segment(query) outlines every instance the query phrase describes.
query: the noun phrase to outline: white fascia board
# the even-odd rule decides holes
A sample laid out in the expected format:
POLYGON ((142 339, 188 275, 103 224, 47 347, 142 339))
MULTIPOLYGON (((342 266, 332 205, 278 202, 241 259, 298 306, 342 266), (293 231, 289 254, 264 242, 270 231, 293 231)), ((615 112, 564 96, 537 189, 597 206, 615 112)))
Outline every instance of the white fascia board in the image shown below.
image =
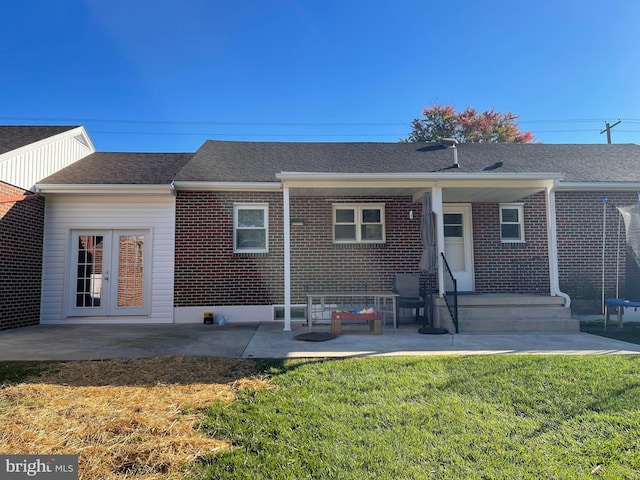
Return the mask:
POLYGON ((129 195, 160 194, 173 194, 172 186, 168 184, 156 185, 138 184, 134 185, 114 184, 36 184, 36 191, 44 194, 53 193, 76 194, 125 194, 129 195))
POLYGON ((282 172, 275 176, 282 180, 289 187, 295 188, 314 187, 322 186, 327 187, 354 187, 360 182, 369 187, 386 187, 397 186, 421 188, 438 186, 443 187, 494 187, 539 186, 543 188, 562 178, 563 174, 555 173, 460 173, 456 174, 439 172, 433 173, 360 173, 356 174, 348 173, 326 173, 282 172))
POLYGON ((0 162, 4 161, 28 152, 69 137, 75 137, 79 135, 83 135, 87 142, 87 145, 93 154, 96 150, 84 127, 80 126, 58 134, 43 139, 33 143, 28 144, 0 155, 0 162))
POLYGON ((640 189, 640 182, 558 182, 556 189, 558 191, 635 191, 640 189))
POLYGON ((240 191, 263 192, 278 192, 282 191, 283 187, 281 182, 218 182, 196 181, 174 181, 173 184, 176 190, 183 191, 240 191))

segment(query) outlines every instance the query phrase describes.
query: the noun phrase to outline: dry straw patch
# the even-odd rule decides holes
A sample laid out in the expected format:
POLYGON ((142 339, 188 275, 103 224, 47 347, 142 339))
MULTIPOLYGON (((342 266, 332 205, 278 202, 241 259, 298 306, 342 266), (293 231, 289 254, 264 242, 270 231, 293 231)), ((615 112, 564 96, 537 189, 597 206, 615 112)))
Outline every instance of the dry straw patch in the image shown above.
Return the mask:
POLYGON ((269 385, 264 378, 257 377, 255 363, 243 360, 173 357, 155 359, 72 362, 57 365, 54 371, 28 379, 23 383, 0 388, 0 451, 18 454, 79 454, 79 479, 150 479, 182 478, 180 467, 211 452, 230 447, 225 441, 204 436, 193 427, 201 417, 199 410, 217 400, 232 402, 239 390, 245 388, 264 388, 269 385))

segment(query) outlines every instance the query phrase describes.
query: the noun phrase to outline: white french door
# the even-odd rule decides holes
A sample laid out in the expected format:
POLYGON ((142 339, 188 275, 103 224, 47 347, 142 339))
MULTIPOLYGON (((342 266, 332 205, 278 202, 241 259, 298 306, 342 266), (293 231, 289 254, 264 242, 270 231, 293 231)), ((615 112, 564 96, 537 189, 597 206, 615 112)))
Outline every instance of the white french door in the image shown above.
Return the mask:
POLYGON ((108 316, 147 315, 149 308, 149 258, 148 231, 108 230, 93 230, 89 231, 71 231, 71 244, 68 292, 68 315, 73 316, 108 316))
POLYGON ((444 250, 447 262, 454 276, 457 280, 457 285, 458 291, 474 291, 473 253, 471 208, 471 204, 443 204, 444 250))

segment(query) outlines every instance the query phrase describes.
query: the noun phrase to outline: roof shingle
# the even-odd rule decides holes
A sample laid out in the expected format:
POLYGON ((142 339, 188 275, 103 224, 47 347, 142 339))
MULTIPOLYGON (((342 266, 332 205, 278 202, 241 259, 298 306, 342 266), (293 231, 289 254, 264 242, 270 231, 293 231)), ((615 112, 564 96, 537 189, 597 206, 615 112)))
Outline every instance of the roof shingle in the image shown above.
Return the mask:
POLYGON ((453 175, 475 173, 561 173, 565 182, 640 182, 640 146, 632 144, 460 144, 457 148, 460 168, 453 168, 453 151, 438 144, 406 143, 312 143, 207 141, 194 153, 131 153, 102 152, 94 153, 40 182, 64 184, 164 184, 173 181, 216 182, 275 182, 277 173, 288 172, 409 174, 416 173, 447 172, 453 175))
POLYGON ((0 155, 19 148, 73 129, 79 127, 75 126, 0 126, 0 155))
POLYGON ((187 162, 192 157, 193 153, 146 153, 114 152, 96 152, 86 157, 42 180, 40 184, 140 184, 159 185, 172 183, 177 173, 187 162))
POLYGON ((248 182, 274 181, 276 173, 285 172, 389 173, 427 173, 431 172, 470 173, 562 173, 566 182, 603 182, 640 181, 640 146, 631 144, 515 144, 470 143, 457 145, 460 168, 453 168, 453 151, 438 144, 408 143, 311 143, 206 141, 179 173, 175 180, 194 181, 248 182))

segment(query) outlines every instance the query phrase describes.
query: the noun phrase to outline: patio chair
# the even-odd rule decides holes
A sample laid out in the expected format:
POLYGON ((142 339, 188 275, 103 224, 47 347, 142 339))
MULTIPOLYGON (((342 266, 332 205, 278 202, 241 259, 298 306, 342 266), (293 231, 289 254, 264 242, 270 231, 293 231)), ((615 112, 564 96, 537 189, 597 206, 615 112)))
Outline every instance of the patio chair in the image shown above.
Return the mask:
MULTIPOLYGON (((394 281, 393 291, 399 295, 396 302, 397 309, 403 308, 410 309, 415 309, 415 315, 416 323, 419 323, 420 313, 421 307, 424 311, 425 302, 424 298, 421 294, 420 287, 420 278, 418 274, 395 274, 394 281)), ((396 317, 399 321, 399 312, 396 312, 396 317)))

